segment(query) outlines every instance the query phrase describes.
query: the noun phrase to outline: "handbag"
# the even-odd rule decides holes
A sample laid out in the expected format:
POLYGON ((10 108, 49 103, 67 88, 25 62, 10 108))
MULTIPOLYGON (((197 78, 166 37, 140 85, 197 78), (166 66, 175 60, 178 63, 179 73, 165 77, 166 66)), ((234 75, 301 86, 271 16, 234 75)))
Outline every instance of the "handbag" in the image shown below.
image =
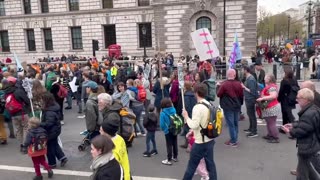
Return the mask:
POLYGON ((262 101, 258 101, 257 104, 261 110, 265 110, 267 108, 271 101, 264 100, 262 101))

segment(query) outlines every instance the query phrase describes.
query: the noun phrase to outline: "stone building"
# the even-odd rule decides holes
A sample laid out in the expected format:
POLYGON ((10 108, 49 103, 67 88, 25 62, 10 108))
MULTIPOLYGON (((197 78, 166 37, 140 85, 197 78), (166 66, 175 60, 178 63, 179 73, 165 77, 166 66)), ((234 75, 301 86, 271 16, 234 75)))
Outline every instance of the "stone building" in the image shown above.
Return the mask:
MULTIPOLYGON (((42 57, 59 57, 63 54, 74 54, 78 56, 92 56, 92 40, 98 40, 100 49, 96 52, 99 59, 108 53, 108 46, 115 43, 121 45, 123 54, 127 55, 142 56, 144 44, 146 45, 148 56, 153 56, 158 50, 171 52, 176 56, 191 54, 196 54, 191 38, 190 33, 199 28, 205 27, 210 30, 222 55, 223 51, 223 0, 0 0, 0 34, 2 50, 0 54, 0 59, 11 57, 14 51, 22 59, 31 62, 42 57), (145 35, 142 34, 145 29, 145 35)), ((226 48, 228 56, 233 42, 234 33, 237 32, 241 48, 244 56, 249 56, 250 52, 255 49, 256 41, 257 0, 227 0, 226 5, 226 48)))

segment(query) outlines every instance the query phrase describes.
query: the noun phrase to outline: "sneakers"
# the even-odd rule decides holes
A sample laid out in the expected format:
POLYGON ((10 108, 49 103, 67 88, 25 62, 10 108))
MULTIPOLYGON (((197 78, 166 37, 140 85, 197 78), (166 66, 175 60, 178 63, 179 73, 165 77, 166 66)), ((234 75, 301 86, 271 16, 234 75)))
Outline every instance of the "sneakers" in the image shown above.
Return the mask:
POLYGON ((80 131, 80 135, 82 135, 86 136, 89 132, 86 130, 81 132, 80 131))
POLYGON ((235 143, 230 142, 232 141, 228 141, 224 143, 225 145, 233 147, 238 147, 238 143, 237 142, 235 143))
POLYGON ((140 136, 142 134, 139 132, 135 134, 138 136, 140 136))
POLYGON ((297 175, 297 171, 296 170, 292 170, 291 169, 290 174, 296 176, 297 175))
POLYGON ((77 118, 81 119, 85 118, 85 115, 79 115, 81 116, 77 116, 77 118))
POLYGON ((177 162, 178 162, 178 159, 176 158, 172 158, 172 161, 177 162))
POLYGON ((53 176, 53 172, 50 168, 50 170, 48 170, 48 178, 52 178, 53 176))
POLYGON ((65 124, 64 121, 60 121, 60 124, 63 125, 65 124))
POLYGON ((152 155, 157 155, 158 154, 157 150, 153 150, 149 153, 152 155))
POLYGON ((146 133, 141 133, 141 136, 146 137, 146 133))
POLYGON ((66 107, 65 110, 71 110, 73 108, 71 107, 66 107))
POLYGON ((62 161, 61 159, 61 162, 60 166, 63 167, 65 166, 68 161, 67 157, 66 159, 65 157, 62 161))
POLYGON ((267 135, 265 136, 262 137, 262 138, 267 140, 271 140, 273 138, 271 136, 267 135))
POLYGON ((7 144, 7 140, 2 140, 0 144, 2 145, 6 145, 7 144))
POLYGON ((271 143, 280 143, 279 139, 271 138, 273 139, 270 139, 266 142, 271 143))
POLYGON ((151 153, 150 153, 146 151, 146 152, 143 153, 143 157, 151 157, 151 153))
POLYGON ((250 129, 245 129, 244 132, 248 134, 251 133, 250 129))
POLYGON ((252 133, 252 132, 248 134, 247 137, 254 138, 254 137, 258 137, 258 134, 256 133, 252 133))
POLYGON ((162 164, 167 165, 172 165, 172 162, 167 159, 165 160, 164 161, 163 159, 162 164))
POLYGON ((209 176, 205 176, 200 178, 202 179, 200 180, 209 180, 210 179, 209 176))

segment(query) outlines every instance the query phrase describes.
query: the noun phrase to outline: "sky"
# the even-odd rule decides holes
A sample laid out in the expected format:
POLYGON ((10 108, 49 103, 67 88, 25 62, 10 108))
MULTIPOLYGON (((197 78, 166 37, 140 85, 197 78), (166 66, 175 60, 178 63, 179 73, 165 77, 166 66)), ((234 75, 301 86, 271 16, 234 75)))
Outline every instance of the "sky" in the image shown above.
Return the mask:
POLYGON ((282 12, 288 9, 293 8, 298 8, 299 5, 309 1, 310 0, 258 0, 258 7, 261 6, 265 8, 266 8, 267 11, 273 14, 281 13, 282 12))

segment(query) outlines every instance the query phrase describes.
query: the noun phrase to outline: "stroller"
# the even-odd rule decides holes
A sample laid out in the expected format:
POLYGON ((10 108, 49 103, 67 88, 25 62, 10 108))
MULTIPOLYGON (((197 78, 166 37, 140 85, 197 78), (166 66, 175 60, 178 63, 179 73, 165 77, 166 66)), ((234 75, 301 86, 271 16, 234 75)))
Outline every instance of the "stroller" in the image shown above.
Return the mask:
POLYGON ((96 132, 88 132, 83 136, 85 136, 82 141, 80 145, 78 146, 78 150, 81 151, 85 151, 86 148, 91 145, 91 139, 92 139, 96 136, 100 134, 96 132))

